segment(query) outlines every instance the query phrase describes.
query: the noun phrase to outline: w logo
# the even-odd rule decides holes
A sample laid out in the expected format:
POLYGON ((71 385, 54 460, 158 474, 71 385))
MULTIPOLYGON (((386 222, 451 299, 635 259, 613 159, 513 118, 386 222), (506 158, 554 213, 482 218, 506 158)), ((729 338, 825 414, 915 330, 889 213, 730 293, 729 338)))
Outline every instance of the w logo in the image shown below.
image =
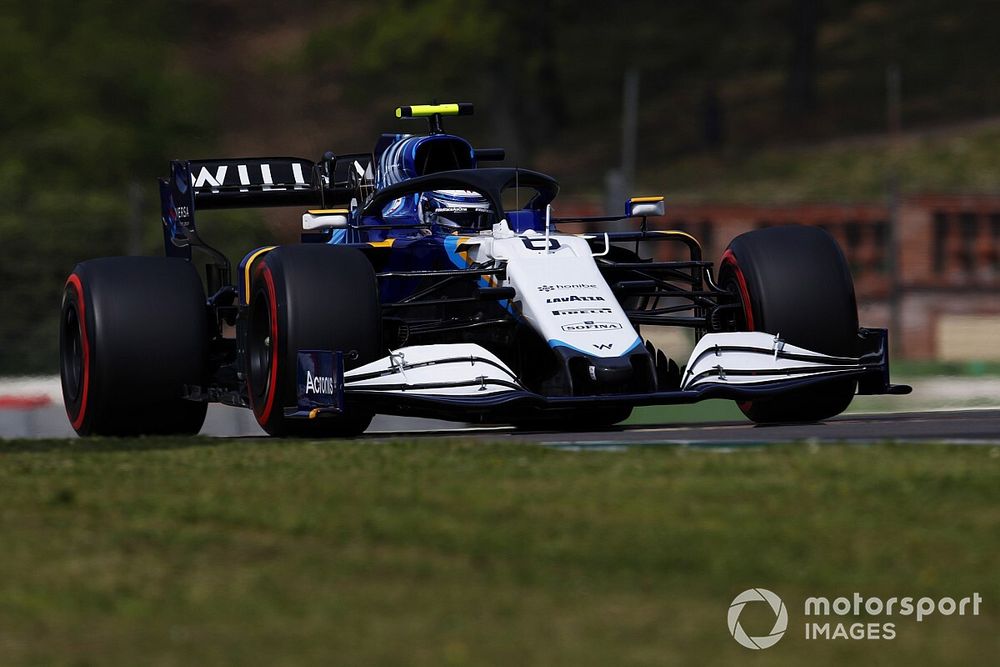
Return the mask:
POLYGON ((594 347, 600 350, 608 350, 612 349, 613 345, 614 344, 607 343, 609 344, 594 344, 594 347))

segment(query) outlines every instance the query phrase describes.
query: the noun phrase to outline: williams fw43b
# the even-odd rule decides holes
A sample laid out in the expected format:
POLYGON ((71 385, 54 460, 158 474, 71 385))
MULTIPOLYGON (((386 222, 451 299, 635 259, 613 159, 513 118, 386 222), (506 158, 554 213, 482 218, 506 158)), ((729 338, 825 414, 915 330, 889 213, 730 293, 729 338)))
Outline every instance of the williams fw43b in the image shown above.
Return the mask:
POLYGON ((383 134, 370 154, 326 154, 317 162, 289 157, 176 161, 160 184, 165 257, 117 257, 83 261, 69 275, 62 302, 60 347, 62 384, 68 417, 79 435, 178 434, 199 432, 210 401, 248 408, 271 435, 342 436, 362 433, 377 413, 555 429, 607 427, 626 419, 635 406, 690 403, 714 397, 735 400, 750 420, 761 423, 817 421, 842 413, 855 394, 906 393, 909 387, 890 385, 886 330, 859 328, 853 281, 842 253, 831 237, 818 228, 795 226, 759 229, 733 239, 717 266, 704 259, 698 240, 683 232, 647 229, 647 218, 664 214, 662 197, 632 197, 621 216, 561 219, 552 212, 559 185, 549 175, 522 169, 481 166, 504 159, 503 149, 479 148, 441 128, 443 116, 471 114, 471 104, 399 107, 397 118, 427 118, 431 127, 426 134, 383 134), (201 238, 194 215, 210 208, 302 207, 302 244, 254 248, 236 265, 201 238), (652 327, 687 327, 698 340, 687 361, 647 342, 652 327), (682 262, 648 258, 660 243, 681 244, 688 250, 682 262), (633 231, 603 231, 608 223, 628 220, 633 231))

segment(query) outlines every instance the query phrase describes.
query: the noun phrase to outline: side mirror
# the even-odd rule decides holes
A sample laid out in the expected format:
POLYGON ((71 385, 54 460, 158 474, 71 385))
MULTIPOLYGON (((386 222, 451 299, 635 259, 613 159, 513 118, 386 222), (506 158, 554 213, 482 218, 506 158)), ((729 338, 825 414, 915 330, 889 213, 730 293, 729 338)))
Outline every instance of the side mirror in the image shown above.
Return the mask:
POLYGON ((330 229, 342 229, 348 227, 348 209, 321 209, 317 210, 310 210, 302 216, 302 229, 305 231, 314 231, 330 229))
POLYGON ((632 197, 627 201, 626 210, 626 216, 631 217, 660 216, 664 215, 665 209, 663 196, 650 196, 646 197, 632 197))

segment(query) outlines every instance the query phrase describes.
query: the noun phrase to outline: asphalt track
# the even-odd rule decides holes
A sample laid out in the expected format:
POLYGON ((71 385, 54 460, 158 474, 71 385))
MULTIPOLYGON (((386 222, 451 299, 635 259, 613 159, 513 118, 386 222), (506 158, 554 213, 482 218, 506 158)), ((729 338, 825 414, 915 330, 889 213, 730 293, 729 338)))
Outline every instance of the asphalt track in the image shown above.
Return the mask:
MULTIPOLYGON (((516 440, 569 448, 657 445, 727 446, 799 441, 822 442, 874 442, 886 440, 912 442, 946 442, 954 444, 1000 444, 1000 407, 988 408, 844 415, 818 424, 796 424, 777 426, 755 426, 746 421, 701 423, 647 424, 621 427, 600 431, 577 431, 543 432, 519 431, 509 427, 478 427, 432 420, 386 416, 378 416, 362 439, 374 440, 455 437, 478 440, 516 440)), ((60 404, 39 409, 22 411, 0 410, 0 438, 75 437, 60 404)), ((263 433, 248 410, 212 405, 202 435, 222 437, 262 437, 263 433)))
POLYGON ((896 441, 918 443, 938 443, 975 445, 1000 444, 1000 409, 982 409, 845 415, 820 423, 771 426, 756 426, 747 422, 728 422, 625 426, 601 431, 530 432, 503 427, 464 428, 414 431, 378 431, 366 433, 366 439, 457 437, 485 440, 517 440, 568 448, 667 445, 715 446, 753 445, 802 441, 819 443, 896 441))

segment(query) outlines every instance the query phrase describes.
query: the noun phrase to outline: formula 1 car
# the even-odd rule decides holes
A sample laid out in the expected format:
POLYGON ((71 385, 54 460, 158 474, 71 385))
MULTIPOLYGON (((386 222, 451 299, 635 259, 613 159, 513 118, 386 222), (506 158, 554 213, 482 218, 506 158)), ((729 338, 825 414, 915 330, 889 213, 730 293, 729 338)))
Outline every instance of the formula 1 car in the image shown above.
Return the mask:
POLYGON ((65 285, 61 322, 61 378, 68 418, 79 435, 194 434, 201 429, 210 401, 248 408, 271 435, 348 436, 363 432, 377 413, 554 429, 607 427, 628 418, 634 406, 689 403, 710 398, 733 399, 754 423, 811 422, 837 415, 859 394, 908 393, 909 387, 889 384, 887 331, 859 327, 853 282, 843 255, 831 237, 818 228, 791 226, 755 230, 733 239, 717 268, 703 258, 699 241, 684 232, 648 229, 648 217, 664 215, 663 197, 632 197, 621 216, 558 219, 552 212, 559 186, 551 176, 525 169, 480 166, 505 159, 503 149, 481 149, 442 129, 443 116, 471 114, 471 104, 400 106, 396 118, 427 118, 427 134, 383 134, 370 154, 325 155, 317 162, 291 157, 176 161, 160 184, 165 256, 91 259, 76 266, 65 285), (302 206, 302 244, 255 248, 236 266, 201 238, 195 223, 196 210, 267 206, 302 206), (642 337, 650 327, 688 327, 698 342, 684 364, 642 337), (662 261, 642 256, 661 243, 680 243, 688 250, 685 261, 662 261), (629 220, 632 231, 602 231, 603 224, 629 220), (585 233, 567 233, 568 223, 584 224, 585 233))

